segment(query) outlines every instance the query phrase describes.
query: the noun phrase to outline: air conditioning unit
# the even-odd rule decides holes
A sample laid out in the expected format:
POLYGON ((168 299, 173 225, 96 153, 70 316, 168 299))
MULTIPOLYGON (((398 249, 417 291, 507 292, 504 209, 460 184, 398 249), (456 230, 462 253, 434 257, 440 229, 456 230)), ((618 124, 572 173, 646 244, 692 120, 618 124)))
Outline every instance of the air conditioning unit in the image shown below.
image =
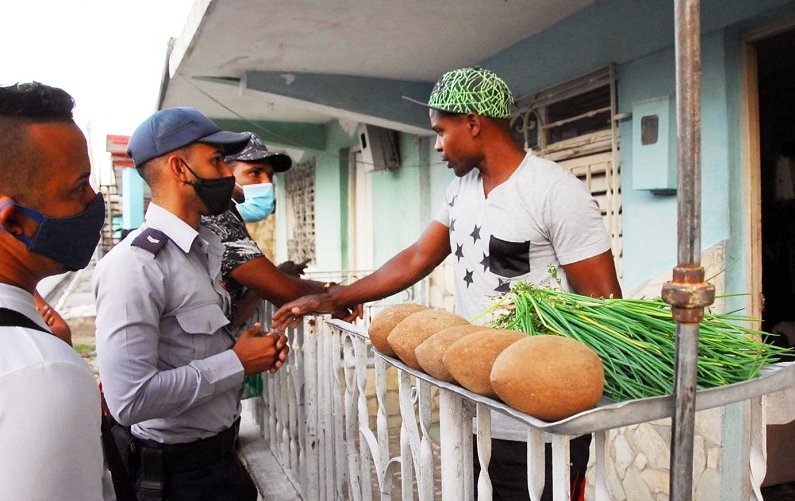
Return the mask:
POLYGON ((375 171, 396 169, 400 166, 399 143, 399 136, 397 132, 389 129, 366 124, 359 127, 358 132, 359 145, 361 149, 362 161, 366 171, 370 172, 375 171))

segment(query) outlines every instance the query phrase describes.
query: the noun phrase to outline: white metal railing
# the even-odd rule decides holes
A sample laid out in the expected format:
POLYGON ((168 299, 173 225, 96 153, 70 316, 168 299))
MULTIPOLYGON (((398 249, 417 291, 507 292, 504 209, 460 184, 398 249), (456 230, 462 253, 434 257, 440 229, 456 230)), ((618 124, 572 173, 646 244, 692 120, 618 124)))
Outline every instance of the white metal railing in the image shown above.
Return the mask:
MULTIPOLYGON (((303 327, 290 332, 291 351, 288 363, 277 374, 264 376, 264 394, 256 407, 256 418, 265 439, 303 498, 309 500, 352 499, 356 500, 393 499, 399 490, 401 499, 433 500, 437 489, 444 493, 444 499, 470 499, 473 492, 472 439, 472 417, 476 415, 478 422, 477 444, 480 464, 489 465, 491 443, 489 407, 473 402, 445 389, 439 391, 440 441, 436 448, 432 436, 432 384, 403 370, 397 372, 401 426, 390 425, 387 413, 387 371, 394 370, 383 358, 374 355, 365 330, 349 324, 321 317, 305 319, 303 327), (374 388, 370 391, 376 402, 374 421, 368 409, 368 377, 374 378, 374 388), (390 452, 390 435, 399 434, 399 450, 390 452), (399 473, 400 485, 393 485, 394 473, 399 473)), ((532 499, 539 499, 544 485, 544 433, 530 428, 528 454, 532 499)), ((568 437, 558 435, 553 442, 556 485, 568 486, 568 437)), ((479 499, 491 499, 491 484, 485 466, 478 480, 479 499)), ((567 500, 569 495, 567 487, 555 492, 555 500, 567 500)), ((604 444, 603 435, 596 445, 604 444)))
MULTIPOLYGON (((367 336, 363 331, 349 324, 342 328, 321 318, 307 318, 302 327, 290 333, 291 354, 288 363, 274 375, 264 376, 264 395, 255 408, 257 422, 274 455, 284 468, 304 499, 372 499, 371 486, 378 485, 377 496, 383 499, 391 499, 393 474, 401 460, 389 456, 389 435, 386 405, 386 363, 382 360, 374 360, 367 336), (367 372, 375 373, 376 429, 371 428, 367 399, 367 372)), ((411 479, 411 474, 403 474, 403 479, 411 479)), ((410 455, 405 464, 412 465, 410 455)))
MULTIPOLYGON (((531 500, 540 501, 545 481, 545 443, 551 441, 554 501, 569 501, 569 437, 592 432, 594 471, 594 500, 609 500, 605 447, 607 430, 670 416, 672 405, 670 396, 602 406, 559 423, 546 423, 520 413, 499 402, 473 394, 375 354, 364 328, 324 317, 306 317, 303 327, 289 333, 292 347, 288 363, 274 375, 264 375, 264 395, 255 407, 255 417, 268 444, 304 500, 436 499, 467 500, 473 497, 473 416, 477 423, 477 453, 482 469, 477 482, 478 500, 491 500, 492 489, 487 467, 491 456, 491 409, 496 409, 527 425, 528 484, 531 500), (389 416, 390 391, 390 377, 397 380, 399 416, 389 416), (434 397, 438 391, 439 441, 432 439, 434 397)), ((794 385, 795 365, 786 366, 755 382, 699 392, 698 409, 721 406, 794 385)))

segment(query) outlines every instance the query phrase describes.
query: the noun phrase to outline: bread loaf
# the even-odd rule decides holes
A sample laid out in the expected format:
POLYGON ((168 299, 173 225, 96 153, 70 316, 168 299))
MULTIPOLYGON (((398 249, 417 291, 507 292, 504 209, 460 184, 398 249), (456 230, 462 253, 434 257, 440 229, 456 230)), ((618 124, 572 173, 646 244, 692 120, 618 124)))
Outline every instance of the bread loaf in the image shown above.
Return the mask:
POLYGON ((512 407, 535 417, 548 421, 556 421, 594 407, 601 398, 604 386, 604 374, 602 362, 598 355, 583 344, 571 339, 550 335, 538 335, 528 337, 510 346, 498 356, 491 371, 491 383, 499 398, 512 407))
POLYGON ((394 357, 395 353, 387 342, 387 337, 395 326, 408 316, 414 313, 429 309, 425 306, 417 304, 406 303, 387 306, 372 319, 368 331, 369 336, 373 345, 377 350, 386 355, 394 357))
POLYGON ((437 332, 452 326, 470 324, 467 320, 460 316, 443 310, 429 309, 410 314, 394 327, 388 336, 387 341, 398 358, 411 368, 422 370, 416 359, 415 350, 418 345, 437 332))
POLYGON ((453 343, 444 353, 443 362, 450 374, 460 385, 477 394, 495 398, 496 394, 490 382, 490 376, 493 364, 498 355, 510 345, 528 336, 518 331, 489 329, 488 331, 473 333, 453 343))
POLYGON ((447 349, 455 342, 473 333, 491 330, 486 327, 475 325, 463 325, 459 326, 455 326, 444 329, 434 334, 420 344, 415 351, 415 355, 419 365, 426 373, 440 380, 448 382, 455 382, 443 362, 443 356, 447 349))

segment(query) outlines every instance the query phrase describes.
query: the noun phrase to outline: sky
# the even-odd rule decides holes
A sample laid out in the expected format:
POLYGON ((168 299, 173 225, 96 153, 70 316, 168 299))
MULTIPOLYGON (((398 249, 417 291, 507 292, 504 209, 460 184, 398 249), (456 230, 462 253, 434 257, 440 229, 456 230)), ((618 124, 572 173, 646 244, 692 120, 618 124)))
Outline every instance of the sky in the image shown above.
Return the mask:
POLYGON ((129 135, 137 125, 155 111, 169 38, 180 36, 194 0, 0 0, 0 86, 33 80, 63 88, 76 99, 75 119, 88 136, 95 168, 108 161, 105 152, 105 134, 129 135))

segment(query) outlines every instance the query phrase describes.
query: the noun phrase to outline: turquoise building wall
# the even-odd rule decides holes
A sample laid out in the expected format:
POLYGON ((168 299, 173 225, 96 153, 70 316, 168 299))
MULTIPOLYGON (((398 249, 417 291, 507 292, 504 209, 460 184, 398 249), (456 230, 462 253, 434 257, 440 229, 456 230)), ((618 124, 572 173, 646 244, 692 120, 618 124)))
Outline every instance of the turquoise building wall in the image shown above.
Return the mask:
MULTIPOLYGON (((529 37, 480 63, 503 76, 517 95, 526 95, 613 63, 617 68, 619 113, 631 112, 633 102, 675 94, 673 2, 662 0, 612 0, 598 3, 575 14, 539 34, 529 37)), ((742 35, 746 30, 778 18, 795 7, 795 2, 778 0, 703 0, 702 10, 702 249, 723 241, 727 242, 727 290, 745 291, 749 288, 747 273, 747 237, 744 233, 748 189, 743 183, 740 144, 741 128, 739 79, 741 70, 739 56, 742 35)), ((632 165, 632 118, 619 125, 624 245, 624 290, 630 290, 662 271, 674 267, 676 260, 676 197, 669 195, 658 195, 630 188, 633 169, 642 167, 632 165)))
POLYGON ((424 226, 421 214, 422 202, 420 181, 423 170, 427 170, 427 163, 421 164, 417 137, 409 134, 400 134, 400 149, 401 165, 397 169, 372 172, 373 215, 373 263, 375 267, 382 265, 396 253, 414 242, 424 226))
MULTIPOLYGON (((633 132, 631 118, 620 125, 622 170, 621 174, 624 230, 624 287, 631 289, 664 269, 674 268, 677 256, 677 204, 675 195, 657 195, 645 190, 632 190, 632 176, 638 169, 663 168, 659 165, 632 165, 633 132)), ((702 147, 701 156, 702 178, 702 247, 706 249, 729 238, 731 234, 729 194, 728 122, 724 44, 722 32, 705 35, 702 41, 702 147)), ((672 47, 621 66, 618 73, 619 112, 632 112, 632 104, 638 101, 665 96, 675 97, 674 82, 675 78, 674 55, 672 47)))
MULTIPOLYGON (((399 251, 415 241, 429 221, 428 211, 424 209, 430 197, 428 183, 422 180, 427 176, 429 167, 428 162, 427 140, 415 135, 402 133, 400 137, 401 166, 395 170, 375 171, 368 174, 372 180, 373 262, 377 268, 399 251)), ((328 124, 327 148, 322 151, 305 149, 302 161, 315 157, 315 207, 316 269, 320 271, 333 271, 346 269, 352 243, 347 240, 349 210, 348 203, 348 152, 358 146, 357 138, 348 134, 335 120, 328 124)), ((284 216, 277 226, 278 237, 277 260, 286 260, 287 229, 284 216)), ((286 203, 282 190, 279 201, 286 203)))
MULTIPOLYGON (((356 138, 348 135, 336 121, 331 121, 327 129, 327 147, 324 151, 306 150, 302 161, 315 157, 315 242, 316 266, 317 270, 334 271, 346 268, 347 259, 347 238, 346 229, 348 198, 347 178, 348 161, 346 149, 356 144, 356 138)), ((287 240, 279 235, 278 240, 287 240)))

